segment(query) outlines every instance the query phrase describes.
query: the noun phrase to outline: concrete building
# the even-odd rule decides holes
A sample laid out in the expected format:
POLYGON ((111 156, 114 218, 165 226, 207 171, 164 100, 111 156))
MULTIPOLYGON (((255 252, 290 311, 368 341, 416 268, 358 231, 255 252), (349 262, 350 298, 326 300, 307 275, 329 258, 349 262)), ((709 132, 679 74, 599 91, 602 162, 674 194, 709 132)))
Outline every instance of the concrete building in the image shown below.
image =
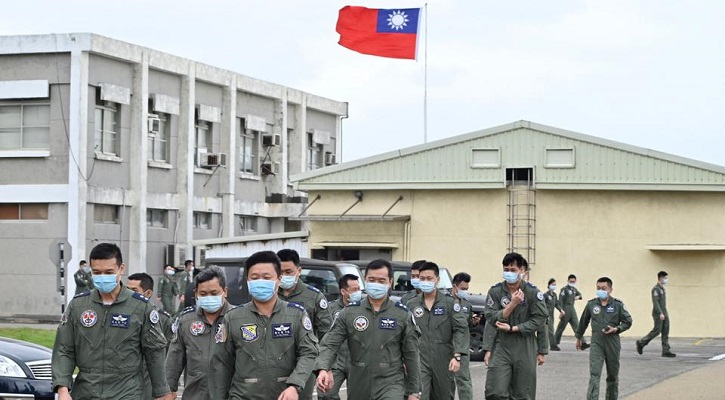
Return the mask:
POLYGON ((106 240, 121 245, 129 273, 145 271, 160 276, 164 262, 179 263, 196 256, 192 241, 252 234, 278 234, 304 231, 304 224, 288 218, 302 213, 307 194, 292 189, 287 176, 335 163, 341 118, 347 115, 347 104, 139 46, 91 34, 54 34, 50 35, 0 37, 0 255, 0 291, 5 295, 1 315, 30 314, 57 314, 67 297, 57 291, 63 285, 71 295, 74 291, 73 273, 95 244, 106 240), (60 278, 59 269, 66 265, 65 278, 60 278))
MULTIPOLYGON (((452 272, 467 271, 473 275, 472 290, 484 292, 501 279, 501 260, 507 251, 521 252, 532 264, 531 282, 545 288, 548 278, 555 277, 562 288, 570 272, 578 275, 580 289, 586 298, 594 298, 596 278, 607 275, 614 280, 614 295, 624 300, 636 320, 629 335, 642 335, 652 328, 650 291, 659 270, 669 271, 668 298, 673 336, 725 336, 725 320, 721 318, 725 303, 722 292, 725 281, 725 167, 710 164, 525 121, 521 121, 301 174, 292 178, 298 190, 308 190, 312 205, 302 219, 310 222, 309 246, 312 255, 331 259, 380 256, 400 260, 429 259, 449 268, 452 272)), ((580 313, 583 303, 576 303, 580 313)))

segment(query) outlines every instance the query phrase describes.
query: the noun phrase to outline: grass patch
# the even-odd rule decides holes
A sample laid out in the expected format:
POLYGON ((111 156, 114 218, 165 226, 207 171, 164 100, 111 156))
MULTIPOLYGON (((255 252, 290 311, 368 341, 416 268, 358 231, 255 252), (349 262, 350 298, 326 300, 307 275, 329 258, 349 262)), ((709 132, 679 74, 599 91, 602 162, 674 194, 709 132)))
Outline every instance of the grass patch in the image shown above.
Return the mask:
POLYGON ((41 345, 52 349, 56 334, 56 330, 28 328, 0 328, 0 336, 21 340, 41 345))

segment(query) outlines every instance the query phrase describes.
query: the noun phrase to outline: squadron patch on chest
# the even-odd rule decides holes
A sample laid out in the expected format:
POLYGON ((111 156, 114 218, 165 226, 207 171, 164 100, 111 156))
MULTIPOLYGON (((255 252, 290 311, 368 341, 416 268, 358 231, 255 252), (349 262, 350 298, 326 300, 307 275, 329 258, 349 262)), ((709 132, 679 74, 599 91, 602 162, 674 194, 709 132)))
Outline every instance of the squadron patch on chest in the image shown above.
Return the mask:
POLYGON ((81 324, 85 327, 91 327, 95 325, 98 319, 97 314, 94 310, 85 310, 81 315, 80 320, 81 324))
POLYGON ((190 326, 190 331, 192 335, 197 336, 198 336, 204 333, 205 329, 205 324, 201 321, 197 320, 197 321, 192 322, 190 326))
POLYGON ((599 306, 594 306, 592 310, 592 313, 595 315, 601 314, 600 313, 601 310, 599 306))
POLYGON ((128 329, 130 324, 130 315, 113 313, 109 322, 109 326, 114 327, 128 329))
POLYGON ((615 312, 615 308, 612 306, 608 306, 606 309, 606 313, 613 313, 615 312))
POLYGON ((462 309, 464 313, 469 313, 469 311, 468 307, 464 306, 463 305, 462 309))
POLYGON ((489 307, 493 307, 495 303, 494 299, 490 296, 488 296, 487 302, 487 306, 489 307))
POLYGON ((511 300, 507 297, 503 297, 500 302, 501 306, 505 308, 509 303, 510 305, 511 300))
POLYGON ((272 324, 272 330, 273 338, 287 338, 292 337, 292 323, 281 323, 279 324, 272 324))
POLYGON ((433 315, 445 315, 445 308, 441 307, 435 307, 433 310, 433 315))
POLYGON ((175 334, 178 332, 179 324, 179 318, 177 317, 172 324, 171 329, 172 333, 175 334))
POLYGON ((217 330, 214 339, 215 337, 215 343, 222 343, 226 342, 226 329, 225 324, 221 323, 217 326, 217 330))
POLYGON ((423 317, 424 313, 424 311, 422 307, 416 307, 413 313, 416 318, 420 318, 423 317))
POLYGON ((242 338, 245 342, 252 342, 258 339, 258 328, 256 324, 246 324, 248 325, 243 325, 241 326, 242 338))
POLYGON ((359 316, 354 319, 353 325, 354 323, 354 328, 358 331, 364 331, 368 328, 369 324, 369 322, 367 318, 363 316, 359 316))
POLYGON ((394 318, 382 318, 380 319, 379 328, 382 329, 391 330, 395 330, 397 327, 397 320, 394 318))

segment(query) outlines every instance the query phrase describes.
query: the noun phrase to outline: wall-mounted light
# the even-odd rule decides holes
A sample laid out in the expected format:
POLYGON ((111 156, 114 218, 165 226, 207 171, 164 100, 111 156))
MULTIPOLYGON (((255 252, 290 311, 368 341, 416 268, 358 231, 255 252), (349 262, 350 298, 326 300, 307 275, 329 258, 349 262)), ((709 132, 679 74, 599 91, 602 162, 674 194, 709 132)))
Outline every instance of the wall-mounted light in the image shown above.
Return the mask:
POLYGON ((354 196, 359 200, 357 201, 362 201, 363 199, 363 192, 358 190, 359 191, 354 191, 354 196))

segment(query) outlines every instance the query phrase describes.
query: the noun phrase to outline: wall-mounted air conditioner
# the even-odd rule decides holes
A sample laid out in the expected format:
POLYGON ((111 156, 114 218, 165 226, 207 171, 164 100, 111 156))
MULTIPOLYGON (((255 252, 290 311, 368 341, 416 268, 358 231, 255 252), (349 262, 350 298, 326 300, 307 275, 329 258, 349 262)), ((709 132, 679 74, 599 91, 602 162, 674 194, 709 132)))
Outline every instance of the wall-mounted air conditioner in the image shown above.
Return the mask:
POLYGON ((280 146, 281 142, 281 135, 279 134, 263 134, 262 137, 262 142, 263 146, 280 146))
POLYGON ((266 176, 269 175, 276 175, 280 173, 280 163, 278 162, 269 162, 265 163, 261 163, 261 173, 266 176))
POLYGON ((204 153, 200 155, 200 167, 227 167, 227 155, 224 153, 204 153))
POLYGON ((325 155, 325 164, 326 166, 333 165, 337 163, 336 158, 336 154, 335 154, 331 152, 326 152, 325 155))

